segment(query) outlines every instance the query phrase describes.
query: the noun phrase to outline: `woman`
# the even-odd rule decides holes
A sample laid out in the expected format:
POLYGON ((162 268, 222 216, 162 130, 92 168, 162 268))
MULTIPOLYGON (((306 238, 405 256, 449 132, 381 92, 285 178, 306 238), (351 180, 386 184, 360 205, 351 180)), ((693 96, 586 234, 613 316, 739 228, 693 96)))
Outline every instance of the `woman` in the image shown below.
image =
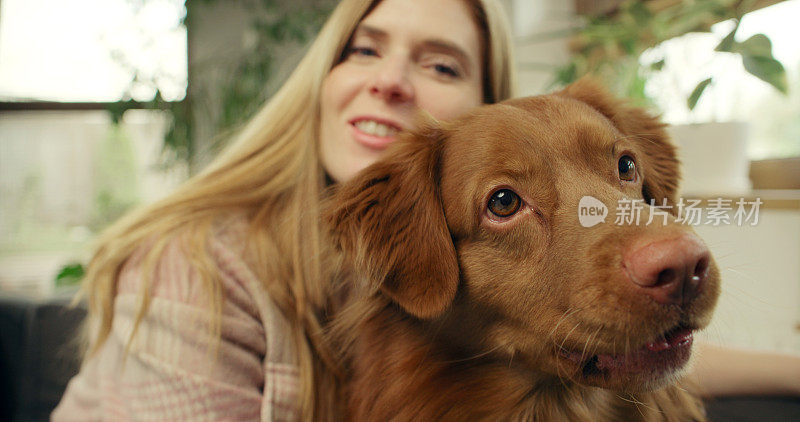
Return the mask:
POLYGON ((319 202, 326 184, 344 181, 377 159, 396 131, 412 127, 414 113, 421 108, 440 120, 455 117, 478 105, 508 99, 513 91, 511 42, 501 8, 495 0, 344 0, 336 9, 299 66, 279 92, 246 126, 235 143, 202 173, 189 181, 169 198, 125 218, 103 234, 99 248, 90 265, 84 288, 89 304, 89 348, 81 372, 71 382, 53 418, 57 420, 128 417, 162 419, 335 419, 336 365, 320 336, 330 291, 319 217, 319 202))
POLYGON ((326 184, 347 179, 377 158, 396 130, 409 128, 418 106, 440 119, 452 118, 484 102, 494 102, 510 97, 513 85, 509 36, 501 7, 495 0, 387 0, 380 2, 345 0, 337 7, 297 69, 270 102, 249 122, 233 145, 205 170, 167 199, 123 219, 104 234, 89 268, 84 288, 89 303, 89 349, 81 372, 70 384, 53 419, 104 417, 136 412, 137 416, 169 419, 220 418, 328 418, 333 407, 333 379, 328 352, 319 337, 328 295, 319 223, 319 199, 326 184), (175 405, 153 408, 155 402, 175 405))

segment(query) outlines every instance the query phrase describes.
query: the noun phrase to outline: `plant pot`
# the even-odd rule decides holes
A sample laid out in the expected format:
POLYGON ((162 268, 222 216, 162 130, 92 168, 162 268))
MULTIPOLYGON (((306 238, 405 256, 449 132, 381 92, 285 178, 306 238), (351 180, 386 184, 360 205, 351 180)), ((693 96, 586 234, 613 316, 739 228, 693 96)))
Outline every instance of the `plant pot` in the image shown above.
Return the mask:
POLYGON ((705 123, 670 126, 668 130, 678 148, 678 156, 682 164, 682 173, 681 194, 686 195, 706 196, 710 195, 729 196, 746 194, 752 189, 748 175, 749 169, 749 160, 747 153, 749 126, 747 122, 711 122, 705 123))

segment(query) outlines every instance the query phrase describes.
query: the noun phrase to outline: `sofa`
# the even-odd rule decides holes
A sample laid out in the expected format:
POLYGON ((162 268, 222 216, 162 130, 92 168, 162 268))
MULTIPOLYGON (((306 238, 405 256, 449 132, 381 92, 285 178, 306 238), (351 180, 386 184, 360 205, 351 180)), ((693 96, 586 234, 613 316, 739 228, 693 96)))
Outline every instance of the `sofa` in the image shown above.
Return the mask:
POLYGON ((76 290, 72 289, 58 292, 55 296, 44 299, 0 293, 0 421, 45 421, 58 403, 69 380, 79 369, 77 331, 86 314, 84 307, 71 307, 70 302, 76 290))

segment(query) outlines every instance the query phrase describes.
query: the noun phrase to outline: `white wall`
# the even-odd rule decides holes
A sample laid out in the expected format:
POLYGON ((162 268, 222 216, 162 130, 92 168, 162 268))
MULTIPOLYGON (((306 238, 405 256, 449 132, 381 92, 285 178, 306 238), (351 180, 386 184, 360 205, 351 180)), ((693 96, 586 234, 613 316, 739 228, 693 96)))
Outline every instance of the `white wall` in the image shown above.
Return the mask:
POLYGON ((517 66, 519 74, 518 85, 519 95, 534 95, 549 92, 555 68, 567 62, 569 55, 567 45, 568 37, 564 31, 574 25, 576 21, 573 1, 545 0, 505 0, 505 4, 511 12, 511 21, 515 37, 515 44, 517 59, 517 66))
POLYGON ((705 339, 717 344, 758 349, 800 352, 800 274, 800 209, 761 209, 757 226, 743 225, 698 226, 694 228, 705 241, 715 256, 722 278, 722 293, 711 324, 704 334, 705 339))

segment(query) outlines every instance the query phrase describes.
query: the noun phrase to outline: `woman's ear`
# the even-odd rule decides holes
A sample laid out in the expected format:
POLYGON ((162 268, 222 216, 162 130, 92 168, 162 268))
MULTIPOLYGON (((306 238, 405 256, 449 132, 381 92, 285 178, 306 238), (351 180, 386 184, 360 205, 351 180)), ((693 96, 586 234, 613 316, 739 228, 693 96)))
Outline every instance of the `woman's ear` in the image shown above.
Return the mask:
POLYGON ((329 225, 334 242, 344 253, 359 275, 368 277, 371 288, 379 290, 411 315, 420 318, 432 318, 442 313, 454 299, 458 285, 459 273, 455 249, 445 219, 439 191, 439 163, 444 145, 444 132, 433 124, 413 133, 402 135, 383 159, 367 168, 339 187, 326 204, 323 218, 329 225))
POLYGON ((643 174, 643 197, 648 204, 652 198, 657 205, 662 205, 662 201, 666 199, 672 213, 677 213, 676 203, 680 179, 680 167, 675 148, 665 130, 666 125, 657 118, 641 108, 630 106, 623 100, 616 98, 593 79, 584 77, 555 94, 583 101, 608 118, 621 133, 637 141, 645 153, 643 174))

